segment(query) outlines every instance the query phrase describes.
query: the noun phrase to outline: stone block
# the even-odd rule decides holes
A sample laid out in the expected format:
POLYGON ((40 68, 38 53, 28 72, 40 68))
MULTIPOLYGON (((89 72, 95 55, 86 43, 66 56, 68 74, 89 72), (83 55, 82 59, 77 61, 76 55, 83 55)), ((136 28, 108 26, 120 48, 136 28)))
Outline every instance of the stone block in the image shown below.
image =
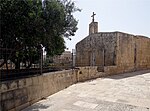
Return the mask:
POLYGON ((43 83, 47 83, 48 81, 48 77, 47 76, 49 75, 44 75, 43 78, 43 83))
POLYGON ((9 100, 3 101, 2 100, 1 106, 2 104, 2 111, 7 111, 11 109, 15 108, 15 104, 14 99, 9 100))
POLYGON ((18 87, 21 88, 26 87, 26 79, 20 79, 18 82, 18 87))
POLYGON ((9 90, 13 90, 18 88, 18 81, 11 81, 13 82, 8 82, 9 90))
POLYGON ((32 78, 26 78, 26 85, 27 87, 33 85, 32 78))
POLYGON ((38 81, 40 86, 43 82, 43 76, 38 76, 38 81))
POLYGON ((7 83, 3 83, 1 85, 1 90, 0 88, 2 94, 2 92, 7 92, 9 88, 7 83))
POLYGON ((14 91, 10 91, 2 93, 1 94, 1 101, 9 100, 14 99, 14 91))
POLYGON ((32 88, 33 90, 33 86, 28 86, 30 87, 27 87, 28 101, 31 101, 32 100, 32 96, 34 95, 32 88))
POLYGON ((39 84, 39 80, 38 77, 32 77, 33 85, 38 85, 39 84))
POLYGON ((28 102, 28 98, 27 89, 26 88, 22 88, 22 89, 15 90, 14 93, 14 99, 15 105, 16 107, 20 105, 28 102))

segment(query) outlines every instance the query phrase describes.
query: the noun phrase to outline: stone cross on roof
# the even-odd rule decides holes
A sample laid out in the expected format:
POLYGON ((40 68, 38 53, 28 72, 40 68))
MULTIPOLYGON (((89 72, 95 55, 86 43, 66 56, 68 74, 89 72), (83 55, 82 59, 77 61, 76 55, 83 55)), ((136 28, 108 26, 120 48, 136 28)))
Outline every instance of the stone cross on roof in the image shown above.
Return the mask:
POLYGON ((93 11, 93 15, 91 16, 92 18, 92 22, 94 22, 94 16, 96 15, 93 11))

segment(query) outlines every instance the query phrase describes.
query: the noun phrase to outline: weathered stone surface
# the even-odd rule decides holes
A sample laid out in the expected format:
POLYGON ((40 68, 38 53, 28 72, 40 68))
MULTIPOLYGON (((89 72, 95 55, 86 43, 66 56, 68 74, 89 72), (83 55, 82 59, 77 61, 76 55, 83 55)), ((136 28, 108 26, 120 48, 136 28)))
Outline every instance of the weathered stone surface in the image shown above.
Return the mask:
MULTIPOLYGON (((106 67, 104 68, 105 72, 99 72, 98 67, 96 66, 92 67, 80 67, 76 70, 72 70, 56 72, 54 73, 46 73, 46 74, 35 77, 31 77, 31 79, 29 79, 29 85, 26 81, 26 85, 22 85, 23 87, 21 88, 17 87, 17 89, 13 89, 10 87, 8 87, 4 88, 6 90, 3 90, 1 97, 2 97, 1 101, 2 105, 2 110, 5 109, 5 110, 22 109, 22 108, 32 104, 55 93, 61 90, 66 88, 71 85, 75 83, 84 81, 96 78, 101 77, 114 73, 114 74, 117 73, 118 69, 122 71, 122 67, 112 66, 106 67), (10 88, 11 88, 11 90, 9 89, 10 88), (34 84, 33 82, 34 80, 34 84), (106 72, 108 73, 105 73, 106 72), (109 73, 110 72, 112 73, 109 73)), ((12 81, 7 81, 9 82, 4 82, 1 84, 5 87, 6 86, 11 86, 7 84, 10 83, 15 83, 12 81)), ((20 80, 17 80, 14 82, 19 83, 20 80)), ((149 78, 148 78, 145 80, 149 82, 149 78)), ((100 88, 102 84, 99 84, 99 86, 100 88)), ((150 85, 150 84, 146 84, 146 85, 150 85)), ((85 95, 81 95, 79 96, 83 96, 85 95)), ((24 80, 28 81, 27 79, 24 80)), ((137 80, 140 81, 142 80, 137 80)), ((94 82, 93 85, 95 84, 94 82)), ((147 98, 149 98, 148 96, 147 98)), ((145 102, 144 104, 146 104, 145 102)))
POLYGON ((14 99, 9 99, 11 100, 6 100, 1 102, 2 107, 2 111, 7 111, 14 108, 15 106, 14 99))
POLYGON ((26 88, 22 88, 22 89, 15 90, 14 93, 14 99, 15 105, 16 107, 21 105, 27 102, 28 102, 27 88, 26 90, 26 88))
POLYGON ((149 38, 145 38, 141 36, 138 36, 135 41, 136 41, 136 48, 137 46, 136 50, 137 48, 136 53, 136 65, 135 63, 136 69, 145 69, 150 68, 150 39, 149 38))
POLYGON ((76 71, 72 70, 68 70, 70 71, 61 71, 57 72, 49 73, 35 77, 28 78, 17 80, 12 81, 8 81, 2 82, 1 89, 1 96, 0 101, 2 104, 2 111, 7 111, 12 110, 18 111, 40 100, 41 99, 48 97, 48 96, 57 92, 71 85, 72 84, 76 83, 76 71))
POLYGON ((104 78, 100 78, 82 83, 75 84, 55 94, 50 96, 45 99, 40 101, 25 109, 22 111, 28 111, 32 110, 39 111, 37 110, 44 111, 149 111, 150 109, 150 70, 146 70, 148 71, 141 71, 129 73, 126 73, 118 75, 109 76, 104 78))
POLYGON ((9 91, 6 93, 1 93, 1 101, 10 100, 12 99, 13 101, 14 97, 14 92, 13 91, 9 91))
POLYGON ((144 69, 150 69, 150 38, 149 38, 142 36, 137 36, 125 33, 119 32, 102 32, 98 33, 95 33, 88 36, 79 42, 76 46, 76 65, 79 66, 83 67, 88 66, 97 66, 99 67, 99 71, 103 72, 103 71, 108 74, 116 74, 120 73, 127 72, 144 69))
POLYGON ((33 78, 26 78, 26 86, 31 86, 33 84, 32 79, 33 78))
POLYGON ((98 33, 90 35, 81 41, 76 45, 76 65, 79 66, 106 66, 115 65, 116 54, 117 38, 116 33, 98 33))
POLYGON ((18 87, 21 88, 25 87, 26 85, 26 79, 20 79, 18 83, 18 87))
POLYGON ((33 84, 34 85, 38 85, 39 84, 39 80, 38 77, 34 77, 32 78, 33 84))
POLYGON ((91 22, 89 25, 89 35, 95 33, 99 32, 98 31, 98 22, 91 22))
POLYGON ((12 90, 13 90, 18 88, 18 84, 17 81, 13 81, 9 83, 8 82, 9 89, 12 90))
POLYGON ((8 91, 8 86, 6 82, 5 84, 1 84, 1 90, 0 88, 2 94, 3 91, 4 92, 8 91))

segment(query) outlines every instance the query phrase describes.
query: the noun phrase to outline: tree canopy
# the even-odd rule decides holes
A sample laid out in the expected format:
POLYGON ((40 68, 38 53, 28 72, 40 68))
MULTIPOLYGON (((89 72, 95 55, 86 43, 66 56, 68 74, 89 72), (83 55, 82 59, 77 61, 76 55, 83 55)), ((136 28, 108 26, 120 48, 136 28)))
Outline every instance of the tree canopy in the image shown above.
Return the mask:
POLYGON ((77 27, 78 21, 74 18, 73 13, 77 11, 81 11, 75 5, 73 1, 67 0, 43 0, 45 1, 39 0, 1 0, 0 3, 0 17, 1 21, 0 23, 1 29, 0 44, 0 48, 3 49, 5 48, 7 50, 1 50, 1 57, 0 59, 4 59, 4 61, 0 66, 5 65, 3 64, 7 62, 7 60, 10 60, 15 64, 16 68, 20 68, 19 63, 28 61, 31 63, 28 67, 38 59, 40 55, 39 53, 42 47, 45 47, 47 54, 51 56, 60 54, 64 51, 65 47, 65 44, 64 37, 70 38, 68 37, 73 36, 77 30, 77 27))

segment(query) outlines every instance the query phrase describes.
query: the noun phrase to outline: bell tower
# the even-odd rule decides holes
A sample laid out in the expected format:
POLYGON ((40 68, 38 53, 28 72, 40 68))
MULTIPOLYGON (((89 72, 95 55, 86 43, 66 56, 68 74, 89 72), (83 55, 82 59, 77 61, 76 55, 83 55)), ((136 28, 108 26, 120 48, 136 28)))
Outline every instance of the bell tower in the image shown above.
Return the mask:
POLYGON ((98 32, 98 22, 95 22, 94 20, 94 16, 97 15, 93 12, 92 16, 90 17, 92 17, 92 21, 89 25, 89 35, 93 34, 98 32))

